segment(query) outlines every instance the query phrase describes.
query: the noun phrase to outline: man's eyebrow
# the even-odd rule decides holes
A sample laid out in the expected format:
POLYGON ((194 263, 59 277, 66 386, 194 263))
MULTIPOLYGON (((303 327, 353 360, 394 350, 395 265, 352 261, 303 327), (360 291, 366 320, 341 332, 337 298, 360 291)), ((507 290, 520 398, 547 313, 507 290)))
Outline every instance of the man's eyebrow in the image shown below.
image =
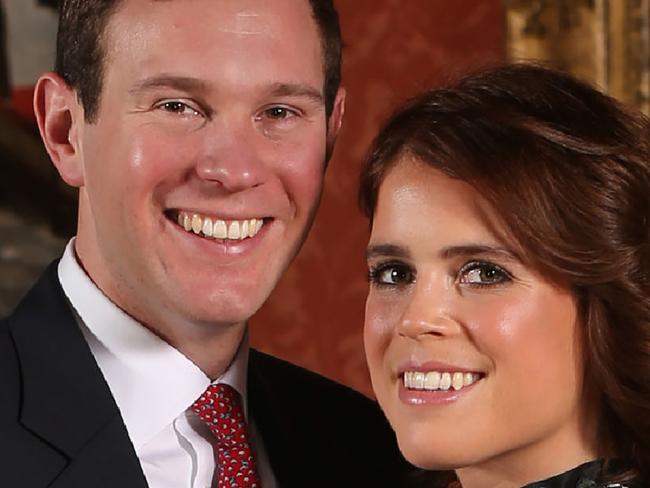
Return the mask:
POLYGON ((374 245, 368 245, 366 252, 366 259, 369 260, 374 258, 383 257, 389 257, 402 258, 406 259, 410 258, 410 254, 408 250, 401 246, 393 244, 376 244, 374 245))
POLYGON ((460 256, 483 255, 494 255, 501 256, 509 260, 516 261, 521 261, 520 257, 513 251, 505 247, 494 246, 487 244, 469 244, 467 245, 463 245, 446 247, 441 250, 440 255, 443 259, 447 259, 460 256))
POLYGON ((282 97, 286 96, 293 97, 303 97, 308 98, 317 103, 322 104, 324 103, 324 98, 322 92, 307 84, 297 83, 276 83, 271 85, 269 92, 269 95, 273 97, 282 97))
POLYGON ((208 90, 208 86, 206 82, 197 78, 169 75, 157 75, 138 81, 134 86, 129 89, 129 93, 137 93, 158 88, 171 88, 188 92, 199 92, 203 93, 208 90))
MULTIPOLYGON (((136 93, 158 88, 174 88, 183 91, 195 91, 204 92, 208 91, 208 82, 197 78, 162 74, 146 78, 137 82, 134 86, 129 89, 129 93, 136 93)), ((270 96, 283 96, 306 97, 320 104, 324 103, 324 97, 320 91, 306 84, 298 83, 273 83, 268 90, 270 96)))

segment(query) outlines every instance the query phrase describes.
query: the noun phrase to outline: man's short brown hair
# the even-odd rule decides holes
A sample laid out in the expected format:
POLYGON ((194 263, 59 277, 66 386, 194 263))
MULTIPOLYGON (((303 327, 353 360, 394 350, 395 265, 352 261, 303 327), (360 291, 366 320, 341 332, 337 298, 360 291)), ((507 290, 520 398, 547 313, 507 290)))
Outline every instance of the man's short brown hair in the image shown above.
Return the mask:
MULTIPOLYGON (((104 78, 106 46, 105 47, 106 27, 111 17, 125 0, 63 0, 60 5, 59 28, 57 42, 55 70, 68 84, 76 90, 85 111, 86 121, 93 123, 96 117, 104 78)), ((323 61, 325 80, 323 88, 327 115, 331 114, 335 98, 341 79, 341 61, 342 41, 338 16, 332 0, 309 0, 313 15, 318 27, 322 43, 323 61)))

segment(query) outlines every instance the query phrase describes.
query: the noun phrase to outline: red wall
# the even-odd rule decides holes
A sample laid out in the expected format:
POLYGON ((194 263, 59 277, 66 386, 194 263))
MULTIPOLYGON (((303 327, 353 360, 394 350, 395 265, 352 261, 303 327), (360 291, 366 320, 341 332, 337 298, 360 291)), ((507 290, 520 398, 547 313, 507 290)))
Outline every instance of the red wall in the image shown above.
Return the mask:
MULTIPOLYGON (((368 233, 367 223, 356 209, 356 191, 358 170, 368 146, 380 123, 399 102, 425 88, 439 85, 455 73, 503 59, 503 15, 500 0, 335 0, 340 14, 346 46, 344 54, 344 83, 348 91, 347 113, 335 155, 328 171, 322 205, 313 230, 303 250, 268 303, 252 321, 252 338, 254 346, 320 372, 369 394, 370 388, 362 348, 363 309, 366 290, 366 272, 363 255, 368 233)), ((15 89, 13 98, 14 108, 24 119, 31 120, 31 87, 15 89)))
POLYGON ((328 171, 322 205, 312 232, 304 248, 268 303, 252 321, 252 340, 256 347, 310 368, 367 393, 371 392, 362 344, 363 309, 367 285, 364 251, 368 235, 368 224, 356 208, 356 191, 358 171, 369 144, 381 123, 400 102, 425 88, 439 85, 456 73, 502 60, 504 56, 504 32, 501 2, 496 0, 335 0, 340 14, 346 47, 344 54, 344 83, 348 91, 346 116, 334 158, 328 171))

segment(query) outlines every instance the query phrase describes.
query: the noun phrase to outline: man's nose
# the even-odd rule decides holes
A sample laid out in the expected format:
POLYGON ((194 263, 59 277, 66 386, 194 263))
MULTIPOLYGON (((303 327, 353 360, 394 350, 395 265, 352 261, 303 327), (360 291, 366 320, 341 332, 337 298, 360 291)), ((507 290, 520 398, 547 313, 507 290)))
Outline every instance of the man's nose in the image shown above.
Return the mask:
POLYGON ((431 338, 432 339, 450 337, 461 333, 462 325, 456 317, 454 301, 454 289, 443 283, 429 284, 417 286, 396 327, 396 331, 400 336, 418 340, 431 338))
POLYGON ((233 193, 256 187, 264 183, 269 173, 269 167, 265 158, 269 154, 264 152, 263 141, 252 126, 246 128, 246 123, 228 123, 224 120, 214 125, 205 137, 202 149, 196 163, 196 173, 201 180, 218 184, 228 191, 233 193))

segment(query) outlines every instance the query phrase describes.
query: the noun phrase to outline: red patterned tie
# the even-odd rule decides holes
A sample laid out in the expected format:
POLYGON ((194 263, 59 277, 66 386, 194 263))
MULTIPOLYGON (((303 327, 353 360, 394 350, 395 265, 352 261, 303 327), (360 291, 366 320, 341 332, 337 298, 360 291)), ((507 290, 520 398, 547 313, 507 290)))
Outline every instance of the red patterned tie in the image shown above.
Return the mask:
POLYGON ((217 467, 218 488, 261 488, 261 483, 255 468, 255 462, 248 433, 245 422, 240 396, 236 390, 225 384, 216 384, 209 386, 203 395, 192 405, 192 409, 209 428, 218 440, 217 467))

